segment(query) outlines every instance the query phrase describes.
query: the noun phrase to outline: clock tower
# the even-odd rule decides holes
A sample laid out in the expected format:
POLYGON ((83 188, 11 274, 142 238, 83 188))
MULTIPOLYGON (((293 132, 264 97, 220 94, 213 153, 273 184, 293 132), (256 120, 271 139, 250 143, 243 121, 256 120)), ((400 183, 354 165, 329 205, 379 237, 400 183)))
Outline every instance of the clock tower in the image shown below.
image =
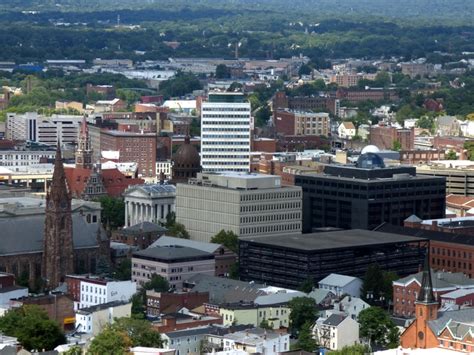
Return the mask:
POLYGON ((71 197, 66 184, 66 178, 64 170, 59 142, 58 143, 54 166, 54 171, 51 185, 46 196, 46 203, 43 247, 42 276, 46 283, 46 287, 49 289, 57 288, 67 274, 73 273, 74 269, 73 253, 74 255, 72 230, 71 197))

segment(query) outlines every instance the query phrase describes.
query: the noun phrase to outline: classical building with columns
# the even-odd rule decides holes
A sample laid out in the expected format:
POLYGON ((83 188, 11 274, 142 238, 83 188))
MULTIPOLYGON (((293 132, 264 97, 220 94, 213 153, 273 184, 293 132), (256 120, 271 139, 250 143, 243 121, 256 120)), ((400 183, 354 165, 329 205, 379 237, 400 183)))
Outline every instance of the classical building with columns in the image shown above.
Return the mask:
POLYGON ((165 223, 168 214, 175 211, 176 188, 174 185, 160 184, 150 184, 148 185, 136 185, 129 188, 124 192, 125 210, 125 227, 129 227, 142 222, 161 223, 159 222, 165 223))

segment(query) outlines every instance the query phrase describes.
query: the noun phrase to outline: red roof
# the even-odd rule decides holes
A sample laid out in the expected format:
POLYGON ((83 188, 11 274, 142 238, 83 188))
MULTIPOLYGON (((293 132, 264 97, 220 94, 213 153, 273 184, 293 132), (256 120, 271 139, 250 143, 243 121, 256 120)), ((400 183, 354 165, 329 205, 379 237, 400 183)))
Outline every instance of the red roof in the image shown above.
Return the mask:
MULTIPOLYGON (((145 183, 143 179, 128 178, 117 169, 107 169, 100 172, 103 183, 108 195, 112 197, 120 197, 123 193, 125 189, 132 185, 136 185, 145 183)), ((80 168, 71 168, 65 168, 65 172, 69 190, 74 197, 80 197, 84 190, 92 170, 80 168)))

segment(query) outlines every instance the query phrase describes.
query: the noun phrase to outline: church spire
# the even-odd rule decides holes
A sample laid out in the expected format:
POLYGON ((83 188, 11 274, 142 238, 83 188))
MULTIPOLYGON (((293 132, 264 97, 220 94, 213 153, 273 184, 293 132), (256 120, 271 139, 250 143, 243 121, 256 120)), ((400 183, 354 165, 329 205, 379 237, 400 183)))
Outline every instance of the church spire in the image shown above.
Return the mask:
POLYGON ((58 142, 55 159, 54 166, 54 170, 51 184, 50 189, 47 194, 50 200, 57 202, 70 199, 69 193, 67 188, 66 179, 62 158, 62 154, 59 142, 58 142))
POLYGON ((82 120, 81 125, 77 148, 75 156, 76 168, 93 169, 92 158, 92 151, 90 138, 87 124, 86 120, 86 116, 84 115, 82 120))
POLYGON ((428 251, 425 257, 423 272, 421 288, 417 299, 417 303, 421 303, 425 304, 436 303, 436 301, 433 292, 433 288, 431 274, 431 270, 429 264, 429 253, 428 251))

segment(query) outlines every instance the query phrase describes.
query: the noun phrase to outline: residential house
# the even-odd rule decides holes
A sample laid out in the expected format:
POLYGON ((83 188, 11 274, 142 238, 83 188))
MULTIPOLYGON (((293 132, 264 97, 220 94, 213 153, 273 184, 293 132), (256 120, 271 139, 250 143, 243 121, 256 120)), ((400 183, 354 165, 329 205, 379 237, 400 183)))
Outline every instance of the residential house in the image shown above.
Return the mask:
POLYGON ((223 320, 224 327, 234 324, 240 325, 249 324, 256 327, 260 326, 263 322, 267 322, 272 329, 289 328, 289 318, 291 310, 287 305, 282 304, 278 305, 260 306, 254 303, 236 303, 234 304, 224 304, 220 305, 219 313, 223 320))
POLYGON ((336 294, 329 290, 317 288, 317 289, 312 290, 307 296, 314 299, 316 303, 316 305, 325 308, 329 307, 337 297, 336 294))
POLYGON ((212 332, 213 326, 202 326, 200 327, 196 327, 189 329, 184 330, 172 331, 161 334, 162 338, 165 342, 164 349, 175 349, 175 355, 201 355, 201 345, 208 333, 212 332))
POLYGON ((157 292, 153 290, 146 290, 146 308, 147 316, 152 317, 158 317, 163 314, 168 314, 178 312, 181 308, 194 309, 203 305, 204 304, 209 302, 209 292, 179 292, 175 293, 157 292))
POLYGON ((460 289, 443 294, 440 296, 441 306, 443 307, 455 305, 454 309, 455 308, 464 307, 472 307, 474 304, 474 289, 460 289))
POLYGON ((288 351, 290 347, 290 343, 289 334, 258 328, 254 328, 229 334, 223 337, 224 351, 230 351, 239 350, 247 352, 249 354, 254 354, 277 355, 284 351, 288 351))
POLYGON ((343 122, 339 125, 338 130, 338 134, 340 138, 345 139, 352 139, 356 134, 356 128, 352 122, 343 122))
POLYGON ((339 350, 346 346, 351 346, 359 343, 359 323, 348 315, 339 313, 334 313, 325 318, 323 317, 319 318, 313 328, 313 334, 318 343, 323 347, 332 350, 339 350))
POLYGON ((336 296, 340 297, 345 294, 355 297, 360 297, 360 291, 363 283, 360 278, 332 273, 320 281, 319 280, 318 286, 320 289, 324 289, 333 292, 336 296))
POLYGON ((343 312, 351 317, 352 319, 357 320, 360 312, 370 307, 370 305, 358 297, 346 296, 342 300, 334 302, 334 310, 337 310, 343 312))
POLYGON ((188 310, 185 307, 178 312, 165 315, 158 321, 153 322, 152 326, 161 334, 173 331, 176 331, 217 324, 217 325, 222 324, 222 318, 217 316, 199 314, 188 310))
POLYGON ((131 309, 132 303, 130 302, 114 301, 108 303, 92 306, 87 308, 79 309, 76 313, 75 323, 77 332, 89 334, 93 336, 99 334, 106 325, 114 322, 116 318, 131 317, 131 309))

